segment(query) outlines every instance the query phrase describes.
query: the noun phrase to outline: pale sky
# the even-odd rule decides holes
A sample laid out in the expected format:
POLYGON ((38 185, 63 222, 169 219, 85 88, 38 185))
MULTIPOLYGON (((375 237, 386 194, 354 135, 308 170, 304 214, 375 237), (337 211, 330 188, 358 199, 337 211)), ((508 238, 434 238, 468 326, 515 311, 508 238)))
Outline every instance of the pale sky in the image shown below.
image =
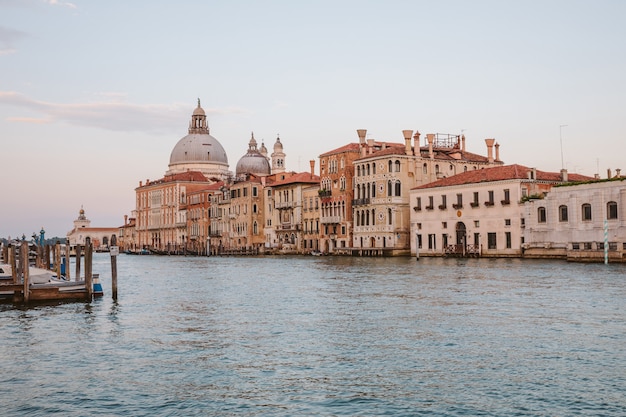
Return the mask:
POLYGON ((309 160, 314 159, 319 174, 319 154, 358 140, 356 129, 366 128, 370 139, 403 142, 403 128, 428 133, 466 134, 468 151, 486 155, 485 137, 497 139, 501 160, 550 171, 566 168, 571 172, 606 177, 608 169, 625 168, 626 105, 626 0, 504 1, 465 0, 243 1, 0 0, 0 135, 1 169, 0 237, 28 236, 44 227, 47 237, 67 235, 82 205, 94 227, 119 226, 135 206, 135 189, 141 181, 163 177, 174 145, 186 134, 191 114, 199 97, 208 117, 211 134, 226 148, 231 171, 247 150, 251 132, 271 150, 278 134, 283 142, 288 170, 309 171, 309 160))

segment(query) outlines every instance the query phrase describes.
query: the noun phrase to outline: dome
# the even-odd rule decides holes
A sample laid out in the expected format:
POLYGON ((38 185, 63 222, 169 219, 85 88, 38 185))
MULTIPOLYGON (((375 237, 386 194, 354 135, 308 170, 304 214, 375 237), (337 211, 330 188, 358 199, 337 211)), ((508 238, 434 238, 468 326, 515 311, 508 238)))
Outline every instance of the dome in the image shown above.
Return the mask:
POLYGON ((253 174, 262 176, 271 174, 271 168, 268 159, 260 153, 257 148, 257 143, 252 133, 251 141, 250 139, 248 152, 238 161, 236 168, 236 175, 239 176, 246 174, 253 174))
POLYGON ((170 165, 191 162, 215 162, 228 164, 227 156, 224 149, 217 139, 207 133, 207 134, 192 133, 180 139, 171 152, 170 161, 170 165))
POLYGON ((228 160, 225 150, 217 139, 209 134, 209 129, 207 124, 205 112, 200 106, 200 101, 198 98, 198 106, 194 109, 189 126, 188 135, 179 140, 173 149, 170 156, 169 169, 166 174, 175 174, 190 171, 199 171, 209 178, 216 177, 222 179, 228 177, 228 160))

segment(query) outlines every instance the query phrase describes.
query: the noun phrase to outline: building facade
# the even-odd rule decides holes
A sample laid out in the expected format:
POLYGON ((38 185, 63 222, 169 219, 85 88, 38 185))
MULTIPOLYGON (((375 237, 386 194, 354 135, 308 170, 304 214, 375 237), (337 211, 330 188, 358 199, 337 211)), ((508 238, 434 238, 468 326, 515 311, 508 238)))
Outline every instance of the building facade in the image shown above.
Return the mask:
POLYGON ((412 189, 410 193, 411 209, 411 254, 419 256, 473 256, 496 257, 520 257, 525 238, 523 232, 525 226, 524 205, 526 201, 545 196, 555 185, 570 181, 583 181, 591 178, 573 174, 545 172, 519 165, 507 165, 469 171, 412 189))

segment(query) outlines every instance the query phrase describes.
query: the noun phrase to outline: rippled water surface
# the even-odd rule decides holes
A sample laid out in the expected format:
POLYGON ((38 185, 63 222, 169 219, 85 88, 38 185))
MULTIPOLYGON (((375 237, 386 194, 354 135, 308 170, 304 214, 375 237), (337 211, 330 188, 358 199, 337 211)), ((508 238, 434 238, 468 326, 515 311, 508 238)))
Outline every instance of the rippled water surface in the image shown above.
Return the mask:
POLYGON ((110 298, 110 259, 108 254, 96 254, 93 270, 100 274, 106 296, 90 304, 78 303, 22 309, 0 304, 0 416, 60 415, 65 416, 402 416, 626 416, 626 266, 513 260, 400 258, 292 257, 193 258, 119 255, 118 260, 119 301, 115 304, 110 298))

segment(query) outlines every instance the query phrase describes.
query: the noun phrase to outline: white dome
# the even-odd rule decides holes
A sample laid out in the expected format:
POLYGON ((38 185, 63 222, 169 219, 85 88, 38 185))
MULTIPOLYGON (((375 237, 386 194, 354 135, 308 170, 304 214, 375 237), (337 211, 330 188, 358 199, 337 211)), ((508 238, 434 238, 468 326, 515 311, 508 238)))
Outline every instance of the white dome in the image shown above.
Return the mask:
POLYGON ((210 135, 204 110, 200 106, 200 102, 198 99, 198 106, 193 112, 189 126, 188 134, 177 142, 172 151, 170 156, 169 169, 166 174, 175 174, 190 171, 199 171, 209 178, 216 177, 221 179, 225 178, 229 175, 228 168, 228 160, 225 150, 217 139, 210 135))

